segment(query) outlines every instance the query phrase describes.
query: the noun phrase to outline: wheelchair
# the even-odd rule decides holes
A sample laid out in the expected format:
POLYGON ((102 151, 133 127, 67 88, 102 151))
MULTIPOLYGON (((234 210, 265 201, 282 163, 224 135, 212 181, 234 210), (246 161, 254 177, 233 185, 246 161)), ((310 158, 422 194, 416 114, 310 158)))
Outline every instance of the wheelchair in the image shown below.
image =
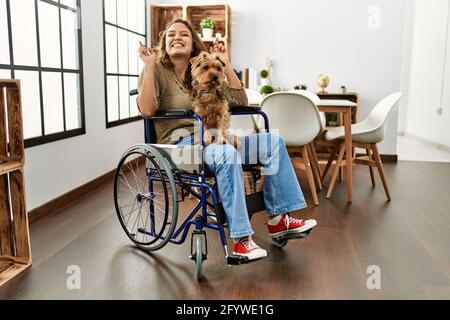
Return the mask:
MULTIPOLYGON (((225 261, 228 266, 249 263, 248 258, 228 253, 225 231, 227 221, 223 207, 220 201, 217 182, 214 177, 207 173, 203 159, 203 152, 205 145, 203 139, 204 128, 202 119, 191 110, 179 109, 159 110, 154 117, 144 119, 145 135, 145 143, 132 146, 121 157, 114 177, 114 199, 116 212, 121 225, 129 239, 139 248, 148 252, 160 250, 168 243, 181 245, 185 242, 192 226, 190 257, 195 263, 196 275, 198 281, 202 276, 202 264, 208 258, 206 229, 218 231, 225 256, 225 261), (177 119, 194 119, 200 131, 200 144, 187 146, 156 144, 156 135, 153 120, 171 121, 177 119), (187 216, 179 223, 179 205, 189 195, 198 202, 187 216), (180 157, 188 161, 174 161, 174 157, 180 157)), ((263 191, 257 192, 256 184, 261 180, 260 164, 243 165, 243 171, 249 173, 253 181, 253 193, 245 197, 250 218, 256 213, 265 210, 263 191)), ((263 116, 265 131, 269 133, 269 123, 267 115, 258 107, 239 106, 230 108, 231 116, 252 115, 263 116)), ((280 248, 284 247, 291 238, 302 238, 308 236, 309 232, 303 234, 272 238, 274 245, 280 248)), ((129 95, 138 95, 137 90, 132 90, 129 95)))

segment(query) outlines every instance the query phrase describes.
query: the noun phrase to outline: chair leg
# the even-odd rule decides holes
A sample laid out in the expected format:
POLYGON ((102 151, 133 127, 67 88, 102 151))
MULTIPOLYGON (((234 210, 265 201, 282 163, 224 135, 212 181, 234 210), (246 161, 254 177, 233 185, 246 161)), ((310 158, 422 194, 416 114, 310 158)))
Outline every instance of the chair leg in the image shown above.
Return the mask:
MULTIPOLYGON (((375 179, 373 171, 373 167, 370 165, 369 164, 369 169, 371 178, 372 186, 374 187, 376 186, 375 179)), ((368 156, 369 161, 373 161, 373 159, 371 151, 369 148, 366 148, 366 152, 368 156)))
POLYGON ((316 149, 313 141, 310 145, 311 147, 312 155, 313 159, 316 164, 318 169, 319 169, 318 172, 321 179, 322 175, 320 169, 318 158, 316 151, 316 149))
POLYGON ((345 145, 344 143, 340 143, 340 149, 338 159, 335 166, 334 171, 329 188, 326 197, 327 199, 331 198, 332 193, 336 182, 336 180, 340 171, 342 162, 344 156, 345 150, 345 145))
POLYGON ((384 188, 388 201, 391 201, 391 197, 387 179, 385 175, 385 173, 384 168, 382 164, 380 155, 376 144, 371 145, 372 151, 374 155, 375 161, 375 162, 377 166, 384 188))
POLYGON ((326 177, 331 166, 339 150, 341 143, 339 140, 335 145, 331 153, 326 166, 322 175, 322 184, 326 177))
POLYGON ((251 190, 253 186, 250 180, 250 177, 248 173, 244 172, 244 190, 246 195, 248 195, 252 193, 250 190, 251 190))
POLYGON ((308 145, 308 150, 310 158, 311 165, 315 179, 315 181, 319 190, 322 191, 323 188, 322 187, 320 170, 318 162, 317 155, 315 152, 315 148, 313 142, 312 143, 308 145))
POLYGON ((311 168, 311 164, 309 159, 307 146, 303 146, 302 145, 301 150, 303 161, 305 165, 306 172, 309 183, 309 184, 313 198, 313 201, 314 205, 318 206, 319 202, 315 186, 313 173, 311 168))

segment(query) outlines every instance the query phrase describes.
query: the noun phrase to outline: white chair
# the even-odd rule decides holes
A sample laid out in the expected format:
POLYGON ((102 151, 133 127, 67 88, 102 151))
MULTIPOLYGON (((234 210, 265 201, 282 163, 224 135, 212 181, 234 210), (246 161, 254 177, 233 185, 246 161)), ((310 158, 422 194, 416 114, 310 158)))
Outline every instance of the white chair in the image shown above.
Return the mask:
POLYGON ((259 91, 252 89, 245 89, 247 96, 249 105, 259 106, 263 99, 263 97, 259 91))
MULTIPOLYGON (((246 116, 231 117, 230 123, 230 127, 235 135, 239 136, 250 135, 259 132, 263 132, 264 124, 258 122, 260 117, 253 115, 244 115, 246 116)), ((245 89, 247 95, 248 101, 249 106, 259 106, 264 97, 257 91, 250 89, 245 89)))
MULTIPOLYGON (((356 124, 352 125, 352 141, 353 147, 362 148, 366 150, 367 156, 363 157, 358 157, 354 159, 354 163, 368 165, 370 172, 372 184, 375 188, 375 181, 372 167, 376 166, 379 172, 384 188, 387 197, 390 202, 391 198, 390 192, 378 149, 376 145, 384 139, 385 129, 388 117, 401 96, 401 92, 397 92, 386 97, 376 105, 366 119, 356 124)), ((331 197, 339 170, 342 165, 345 152, 344 136, 345 138, 344 127, 338 127, 334 128, 329 128, 324 137, 329 141, 338 140, 338 142, 328 161, 322 177, 325 178, 332 163, 338 151, 339 151, 338 157, 327 195, 327 199, 331 197)))
MULTIPOLYGON (((298 93, 307 97, 317 105, 320 100, 319 96, 318 96, 313 92, 305 90, 290 90, 287 92, 298 93)), ((321 122, 322 126, 322 129, 319 135, 322 134, 325 129, 326 125, 326 116, 324 112, 319 112, 321 122)))
POLYGON ((315 98, 308 92, 299 90, 295 92, 283 92, 271 94, 265 97, 261 103, 261 108, 267 115, 270 121, 271 129, 275 129, 279 130, 279 134, 284 138, 286 145, 291 151, 295 148, 300 148, 303 163, 300 168, 306 171, 307 176, 315 205, 319 205, 316 189, 316 181, 320 190, 322 189, 319 169, 316 161, 317 157, 315 156, 314 147, 311 143, 323 130, 320 113, 315 102, 315 98))
MULTIPOLYGON (((237 116, 231 117, 230 122, 230 132, 237 136, 242 136, 251 135, 260 132, 264 132, 264 124, 262 120, 260 125, 258 122, 261 117, 254 115, 243 115, 241 116, 237 116)), ((250 194, 258 191, 262 188, 263 178, 257 182, 254 174, 248 172, 244 172, 244 185, 246 194, 250 194), (259 183, 258 185, 255 183, 259 183)), ((259 106, 263 98, 263 97, 258 91, 250 89, 245 89, 247 95, 248 101, 249 106, 259 106)))

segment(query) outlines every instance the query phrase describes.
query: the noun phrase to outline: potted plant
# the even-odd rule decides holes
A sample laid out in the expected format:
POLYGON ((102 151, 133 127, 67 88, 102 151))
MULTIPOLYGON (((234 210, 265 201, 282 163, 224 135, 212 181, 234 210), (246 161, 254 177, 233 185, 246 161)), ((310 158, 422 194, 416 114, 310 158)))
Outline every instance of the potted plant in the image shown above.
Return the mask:
POLYGON ((260 73, 261 81, 261 85, 264 86, 268 86, 269 84, 269 80, 268 75, 269 77, 269 72, 266 70, 262 70, 260 73))
POLYGON ((264 96, 266 96, 267 95, 275 92, 275 90, 272 86, 268 85, 263 86, 260 90, 260 93, 264 96))
POLYGON ((337 114, 335 113, 326 113, 326 119, 329 126, 337 126, 338 124, 337 118, 337 114))
POLYGON ((215 22, 212 18, 208 17, 201 21, 200 26, 202 28, 202 32, 203 38, 212 38, 213 36, 213 31, 215 27, 215 22))

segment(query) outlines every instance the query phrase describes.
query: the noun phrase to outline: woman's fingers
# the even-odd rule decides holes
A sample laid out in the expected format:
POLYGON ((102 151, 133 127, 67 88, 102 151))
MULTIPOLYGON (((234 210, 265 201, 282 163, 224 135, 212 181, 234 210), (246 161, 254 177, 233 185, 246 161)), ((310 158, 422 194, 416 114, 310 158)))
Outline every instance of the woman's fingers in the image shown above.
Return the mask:
POLYGON ((140 55, 144 55, 147 54, 147 49, 140 40, 139 42, 139 46, 138 50, 140 55))
POLYGON ((151 48, 147 48, 140 40, 139 42, 139 46, 140 44, 138 51, 139 49, 139 54, 142 56, 149 56, 155 54, 155 50, 151 48))

